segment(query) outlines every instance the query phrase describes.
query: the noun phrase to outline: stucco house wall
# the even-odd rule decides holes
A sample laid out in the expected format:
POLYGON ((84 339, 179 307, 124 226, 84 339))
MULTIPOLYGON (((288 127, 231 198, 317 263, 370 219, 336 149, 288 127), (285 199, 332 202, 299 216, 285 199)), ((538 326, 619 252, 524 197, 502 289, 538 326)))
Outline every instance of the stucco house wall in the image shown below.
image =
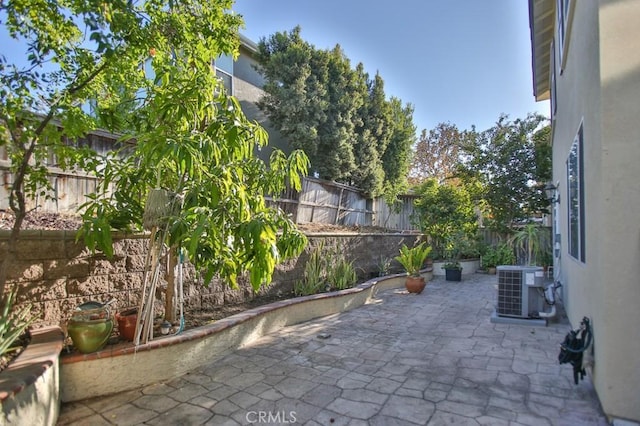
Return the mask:
POLYGON ((269 135, 269 145, 258 152, 258 157, 266 161, 268 160, 274 148, 278 148, 288 154, 292 151, 291 147, 288 141, 282 135, 270 122, 266 114, 258 108, 257 103, 264 94, 262 88, 265 83, 264 77, 257 71, 258 63, 254 57, 257 47, 251 40, 241 36, 241 42, 240 53, 233 65, 233 95, 237 98, 241 105, 243 111, 249 120, 255 120, 266 130, 269 135))
MULTIPOLYGON (((640 341, 637 337, 640 323, 640 230, 637 217, 640 210, 640 146, 637 127, 640 114, 640 54, 640 2, 627 0, 577 1, 568 2, 572 11, 561 61, 555 20, 555 62, 551 61, 552 77, 549 88, 555 112, 552 123, 553 163, 553 181, 559 185, 560 202, 555 209, 560 256, 555 259, 556 280, 562 282, 564 303, 572 325, 576 327, 584 316, 591 318, 594 336, 593 368, 589 371, 604 410, 611 417, 640 421, 640 341), (581 125, 583 133, 584 244, 584 260, 569 253, 569 197, 567 160, 581 125)), ((555 1, 531 1, 530 6, 558 12, 555 1)), ((546 48, 539 40, 533 40, 539 49, 546 48)))

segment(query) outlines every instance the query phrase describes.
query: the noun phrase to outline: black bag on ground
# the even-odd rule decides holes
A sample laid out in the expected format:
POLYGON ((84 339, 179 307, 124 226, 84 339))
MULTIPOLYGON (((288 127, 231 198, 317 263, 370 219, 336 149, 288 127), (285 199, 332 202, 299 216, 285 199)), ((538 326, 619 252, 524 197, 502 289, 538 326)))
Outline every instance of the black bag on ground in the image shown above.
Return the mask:
POLYGON ((591 333, 589 324, 589 320, 585 317, 582 322, 579 330, 571 330, 566 336, 561 346, 558 358, 560 364, 568 363, 572 365, 575 385, 579 383, 579 379, 584 379, 586 372, 583 366, 583 353, 589 346, 591 342, 591 333))

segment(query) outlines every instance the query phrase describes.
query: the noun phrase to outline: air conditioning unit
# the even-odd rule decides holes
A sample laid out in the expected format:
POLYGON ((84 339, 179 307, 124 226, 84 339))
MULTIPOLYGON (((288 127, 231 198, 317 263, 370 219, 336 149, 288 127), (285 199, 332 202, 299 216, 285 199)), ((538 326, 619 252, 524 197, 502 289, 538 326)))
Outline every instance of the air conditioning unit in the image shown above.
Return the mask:
POLYGON ((531 319, 540 317, 537 313, 545 311, 544 286, 544 271, 542 267, 510 266, 497 266, 498 290, 498 295, 496 311, 498 316, 531 319))

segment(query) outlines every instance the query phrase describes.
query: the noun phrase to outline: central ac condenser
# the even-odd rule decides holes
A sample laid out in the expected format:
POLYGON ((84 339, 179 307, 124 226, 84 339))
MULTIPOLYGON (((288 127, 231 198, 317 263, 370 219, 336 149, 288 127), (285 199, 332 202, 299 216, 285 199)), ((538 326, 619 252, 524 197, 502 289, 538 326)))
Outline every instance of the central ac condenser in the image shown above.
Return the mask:
POLYGON ((497 266, 498 290, 498 296, 496 310, 498 316, 522 318, 539 318, 539 312, 545 311, 544 286, 544 272, 542 267, 512 266, 497 266))

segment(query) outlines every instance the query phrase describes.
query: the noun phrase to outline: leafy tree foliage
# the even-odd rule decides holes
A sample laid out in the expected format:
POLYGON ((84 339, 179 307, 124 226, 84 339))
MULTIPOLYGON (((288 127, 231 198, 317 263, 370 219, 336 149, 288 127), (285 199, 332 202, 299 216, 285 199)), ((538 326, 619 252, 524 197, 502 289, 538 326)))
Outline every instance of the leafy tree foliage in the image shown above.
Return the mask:
POLYGON ((312 171, 324 179, 337 181, 357 186, 373 196, 379 195, 384 189, 398 185, 398 177, 407 169, 408 156, 401 155, 387 165, 383 158, 389 158, 392 153, 385 154, 390 145, 392 136, 396 138, 394 149, 411 144, 414 139, 413 134, 403 141, 398 139, 406 135, 405 129, 412 126, 404 121, 412 119, 412 109, 405 109, 402 123, 394 122, 393 103, 385 98, 383 80, 379 74, 371 82, 361 63, 354 70, 338 45, 330 51, 320 50, 303 40, 300 35, 301 28, 297 27, 290 32, 277 33, 259 43, 259 59, 266 82, 264 89, 266 93, 259 104, 282 134, 289 140, 293 147, 304 150, 310 158, 312 171))
POLYGON ((460 160, 460 146, 464 145, 467 138, 475 133, 474 128, 470 131, 460 131, 454 124, 448 123, 439 123, 435 128, 428 131, 424 128, 416 145, 411 166, 410 177, 414 184, 420 183, 429 178, 435 178, 439 183, 443 183, 447 179, 453 177, 460 160))
POLYGON ((384 91, 384 82, 378 74, 374 81, 370 82, 362 64, 357 64, 356 73, 359 84, 358 88, 361 97, 365 100, 357 112, 356 140, 355 149, 356 164, 350 182, 372 194, 378 194, 382 192, 385 176, 381 156, 385 151, 389 140, 390 124, 390 107, 385 98, 384 91))
POLYGON ((485 200, 489 216, 489 226, 498 229, 508 228, 514 221, 525 220, 546 209, 547 205, 544 195, 544 185, 551 177, 551 153, 549 137, 550 131, 544 116, 531 114, 524 119, 509 120, 507 115, 501 115, 495 126, 468 139, 462 147, 463 160, 459 166, 458 175, 467 183, 480 184, 482 190, 480 196, 485 200))
POLYGON ((391 205, 390 200, 395 199, 397 195, 404 193, 407 189, 408 185, 407 179, 411 156, 411 151, 416 139, 416 128, 412 120, 414 108, 411 104, 405 104, 404 106, 399 98, 394 97, 390 98, 391 116, 393 125, 387 146, 382 157, 383 168, 385 175, 385 184, 384 193, 388 204, 391 205))
POLYGON ((440 256, 444 255, 448 243, 454 239, 459 239, 463 236, 468 240, 475 238, 477 232, 478 220, 474 203, 469 192, 461 185, 441 184, 434 178, 429 178, 415 189, 419 197, 415 203, 415 219, 421 230, 429 237, 435 253, 440 256))
POLYGON ((253 146, 266 143, 266 134, 260 127, 246 120, 235 101, 223 94, 210 63, 221 54, 236 54, 239 43, 237 32, 242 18, 230 12, 232 0, 155 0, 139 2, 121 1, 99 2, 85 0, 58 2, 15 0, 0 2, 0 18, 10 36, 25 43, 28 66, 2 58, 0 62, 0 124, 7 132, 0 132, 0 144, 9 151, 13 180, 10 188, 10 205, 17 218, 0 271, 0 290, 5 286, 7 265, 15 258, 15 244, 26 213, 26 199, 51 188, 46 178, 46 157, 55 152, 59 167, 92 169, 103 179, 101 188, 86 207, 84 235, 89 246, 111 252, 110 229, 138 229, 147 194, 151 188, 164 188, 184 198, 183 210, 167 219, 168 245, 185 247, 191 260, 205 270, 208 279, 216 272, 233 284, 238 274, 248 268, 254 289, 270 279, 275 263, 302 250, 305 240, 281 213, 265 206, 263 193, 280 189, 286 178, 297 184, 299 172, 306 172, 306 157, 296 152, 289 160, 280 153, 274 154, 270 169, 253 157, 253 146), (98 160, 91 152, 74 147, 74 140, 99 126, 125 133, 123 138, 137 141, 134 152, 98 160), (282 237, 275 232, 283 228, 282 237))

